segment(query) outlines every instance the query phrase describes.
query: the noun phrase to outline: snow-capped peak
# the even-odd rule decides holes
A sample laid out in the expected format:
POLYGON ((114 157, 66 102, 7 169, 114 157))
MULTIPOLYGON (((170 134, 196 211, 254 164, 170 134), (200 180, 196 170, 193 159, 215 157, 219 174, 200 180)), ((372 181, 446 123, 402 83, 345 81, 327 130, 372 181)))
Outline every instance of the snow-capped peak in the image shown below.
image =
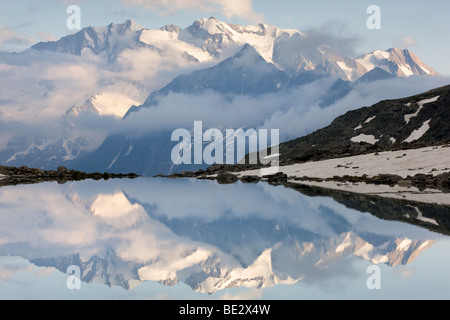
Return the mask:
POLYGON ((393 48, 384 51, 377 50, 354 59, 341 54, 326 44, 310 49, 307 40, 309 36, 295 29, 282 29, 268 24, 246 25, 229 24, 212 17, 195 20, 193 24, 184 29, 174 25, 168 25, 157 30, 149 30, 130 19, 121 24, 112 23, 105 27, 88 27, 73 35, 65 37, 58 41, 36 44, 32 49, 57 51, 79 55, 90 54, 100 55, 105 53, 111 62, 124 50, 138 48, 145 46, 169 54, 181 55, 190 62, 208 62, 215 61, 219 62, 231 57, 241 50, 244 45, 249 44, 268 62, 293 75, 305 71, 314 71, 331 75, 336 75, 347 81, 354 81, 376 68, 381 69, 394 76, 407 77, 414 75, 438 75, 433 69, 425 64, 412 51, 393 48))
POLYGON ((209 34, 219 34, 223 33, 226 29, 225 24, 218 20, 213 17, 207 19, 206 18, 197 20, 193 24, 199 28, 206 30, 209 34))
POLYGON ((110 61, 114 60, 123 50, 135 48, 144 45, 140 40, 140 34, 146 29, 132 20, 127 20, 121 24, 111 24, 104 27, 87 27, 72 35, 64 37, 57 41, 47 42, 41 42, 31 47, 31 49, 43 51, 53 51, 83 56, 84 55, 94 54, 95 55, 106 54, 110 61))
POLYGON ((438 75, 438 73, 430 67, 425 64, 415 53, 407 49, 402 50, 397 48, 391 48, 385 51, 377 50, 359 57, 355 60, 360 64, 369 72, 376 68, 379 68, 393 75, 403 77, 408 77, 414 75, 438 75))
POLYGON ((135 21, 131 19, 129 19, 124 22, 123 27, 129 30, 134 31, 139 31, 145 29, 147 29, 146 28, 142 26, 135 21))
POLYGON ((213 56, 218 57, 227 49, 248 44, 255 48, 258 53, 268 62, 273 63, 273 58, 275 43, 282 38, 287 39, 295 35, 304 36, 300 31, 293 29, 281 29, 271 25, 264 24, 243 26, 220 21, 213 17, 197 20, 189 27, 181 31, 179 39, 196 45, 202 48, 213 56))

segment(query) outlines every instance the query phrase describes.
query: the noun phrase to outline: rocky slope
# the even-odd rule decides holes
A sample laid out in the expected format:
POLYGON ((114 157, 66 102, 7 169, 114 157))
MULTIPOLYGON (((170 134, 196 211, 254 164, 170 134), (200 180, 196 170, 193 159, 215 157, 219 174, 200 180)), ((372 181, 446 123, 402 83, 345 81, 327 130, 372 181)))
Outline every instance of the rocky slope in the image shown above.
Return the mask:
POLYGON ((450 86, 445 86, 411 97, 394 100, 382 101, 370 107, 366 107, 351 111, 337 118, 328 126, 306 136, 284 143, 280 144, 281 163, 286 164, 348 156, 387 150, 408 149, 427 146, 434 146, 448 143, 450 139, 450 124, 448 120, 450 116, 450 86))

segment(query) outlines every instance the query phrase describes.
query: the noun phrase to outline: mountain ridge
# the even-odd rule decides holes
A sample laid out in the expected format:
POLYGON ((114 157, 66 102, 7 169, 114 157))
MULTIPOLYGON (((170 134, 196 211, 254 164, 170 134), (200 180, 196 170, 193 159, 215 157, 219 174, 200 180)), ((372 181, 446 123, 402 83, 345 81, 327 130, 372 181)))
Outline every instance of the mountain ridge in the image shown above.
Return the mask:
POLYGON ((346 156, 399 148, 412 148, 430 145, 446 144, 450 139, 450 128, 447 120, 450 116, 450 84, 414 96, 398 99, 381 101, 370 107, 364 107, 350 111, 338 117, 328 126, 305 136, 280 144, 281 162, 286 164, 301 161, 320 160, 337 156, 346 156), (422 127, 424 132, 420 132, 412 141, 408 140, 414 132, 418 132, 422 127), (432 127, 425 130, 424 125, 430 118, 432 127), (413 116, 411 121, 406 121, 407 116, 413 116), (429 102, 422 105, 421 102, 429 102))
POLYGON ((83 51, 87 50, 96 55, 106 51, 110 60, 114 60, 123 50, 139 47, 148 47, 158 51, 163 47, 174 48, 178 46, 180 51, 184 51, 185 56, 196 62, 226 59, 232 56, 244 46, 248 44, 254 47, 259 54, 268 62, 273 64, 278 68, 288 73, 296 73, 314 70, 340 76, 344 80, 354 81, 375 68, 379 67, 390 73, 398 76, 407 77, 414 74, 425 75, 439 75, 434 69, 424 64, 415 53, 407 49, 391 48, 385 51, 377 50, 359 57, 353 58, 341 54, 326 44, 320 45, 316 48, 303 48, 303 42, 309 35, 295 29, 282 29, 272 25, 264 24, 245 26, 222 22, 213 17, 195 20, 193 24, 184 29, 174 25, 167 25, 155 30, 148 29, 129 19, 120 25, 112 23, 105 27, 87 27, 76 33, 51 42, 40 42, 32 46, 31 49, 53 51, 82 55, 83 51))

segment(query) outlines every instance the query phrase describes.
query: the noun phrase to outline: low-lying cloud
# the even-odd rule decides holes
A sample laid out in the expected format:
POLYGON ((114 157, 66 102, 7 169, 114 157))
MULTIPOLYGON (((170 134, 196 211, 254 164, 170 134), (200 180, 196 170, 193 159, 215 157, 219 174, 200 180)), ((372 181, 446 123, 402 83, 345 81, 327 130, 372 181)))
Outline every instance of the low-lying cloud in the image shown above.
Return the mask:
POLYGON ((143 108, 139 111, 132 114, 118 125, 115 129, 124 132, 144 133, 181 128, 192 128, 194 121, 203 121, 204 127, 217 128, 250 128, 279 129, 281 140, 293 139, 305 135, 330 124, 335 118, 351 110, 372 105, 382 100, 400 98, 418 94, 431 89, 448 84, 450 80, 442 77, 413 77, 406 79, 401 78, 356 85, 350 92, 334 103, 325 107, 321 106, 321 102, 335 82, 336 78, 324 78, 290 91, 256 96, 237 95, 231 99, 219 93, 210 91, 202 94, 178 94, 172 93, 160 100, 157 106, 149 108, 143 108))

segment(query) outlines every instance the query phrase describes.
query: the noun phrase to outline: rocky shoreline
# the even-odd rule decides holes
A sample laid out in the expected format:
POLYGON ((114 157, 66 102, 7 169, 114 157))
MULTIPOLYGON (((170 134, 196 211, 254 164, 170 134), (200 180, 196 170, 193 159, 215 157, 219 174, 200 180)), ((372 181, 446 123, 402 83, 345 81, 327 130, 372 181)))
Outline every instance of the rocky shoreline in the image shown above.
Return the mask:
POLYGON ((74 170, 70 170, 62 166, 58 167, 57 170, 44 170, 33 168, 29 168, 25 166, 19 167, 12 167, 0 166, 0 186, 27 184, 33 184, 52 181, 55 181, 61 184, 71 181, 80 181, 89 179, 96 180, 101 180, 129 178, 133 179, 139 177, 139 176, 133 173, 125 174, 99 173, 87 173, 74 170))
POLYGON ((331 181, 343 183, 363 183, 377 185, 382 185, 406 187, 415 187, 421 191, 428 189, 434 189, 439 190, 445 193, 450 193, 450 172, 444 173, 438 175, 426 174, 417 174, 413 176, 404 177, 393 174, 381 174, 371 177, 366 175, 358 176, 351 176, 347 175, 341 176, 334 176, 326 179, 305 176, 301 177, 291 176, 281 172, 271 175, 262 176, 241 174, 248 170, 248 166, 219 165, 215 165, 203 170, 199 170, 195 172, 186 171, 165 176, 161 174, 155 177, 163 177, 175 179, 180 178, 194 178, 202 180, 215 180, 220 184, 231 184, 240 181, 244 183, 257 183, 261 181, 265 181, 273 185, 282 185, 292 181, 313 181, 318 182, 331 181))

